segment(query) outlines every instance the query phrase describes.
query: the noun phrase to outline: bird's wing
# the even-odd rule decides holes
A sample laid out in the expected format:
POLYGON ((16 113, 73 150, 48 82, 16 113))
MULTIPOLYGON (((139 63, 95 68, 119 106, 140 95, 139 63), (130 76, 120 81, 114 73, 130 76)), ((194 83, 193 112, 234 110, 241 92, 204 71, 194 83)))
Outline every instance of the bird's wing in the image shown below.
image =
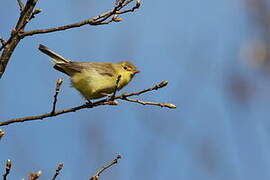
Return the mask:
POLYGON ((72 62, 61 64, 56 64, 57 67, 59 67, 65 71, 69 74, 79 73, 83 71, 93 71, 93 70, 99 73, 100 75, 109 76, 111 77, 114 76, 116 72, 111 63, 99 63, 81 62, 74 62, 70 61, 72 62))

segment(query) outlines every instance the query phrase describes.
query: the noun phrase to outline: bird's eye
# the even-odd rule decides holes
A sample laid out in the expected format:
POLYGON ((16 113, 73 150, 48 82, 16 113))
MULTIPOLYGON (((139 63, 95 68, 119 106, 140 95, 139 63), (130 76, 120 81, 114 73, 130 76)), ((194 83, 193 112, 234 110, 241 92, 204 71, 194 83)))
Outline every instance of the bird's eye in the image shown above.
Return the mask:
POLYGON ((123 66, 124 70, 128 70, 128 67, 127 66, 123 66))

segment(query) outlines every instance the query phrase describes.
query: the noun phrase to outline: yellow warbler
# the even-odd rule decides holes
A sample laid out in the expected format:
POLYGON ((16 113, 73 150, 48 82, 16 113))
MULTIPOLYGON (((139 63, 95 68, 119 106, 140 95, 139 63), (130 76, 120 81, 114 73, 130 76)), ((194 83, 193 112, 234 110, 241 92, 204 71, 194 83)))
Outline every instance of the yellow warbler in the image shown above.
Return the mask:
POLYGON ((132 63, 128 61, 124 61, 117 63, 113 63, 105 62, 107 63, 85 62, 77 62, 71 61, 67 59, 43 45, 40 44, 38 49, 42 52, 46 54, 51 57, 51 61, 53 62, 55 69, 66 74, 71 77, 71 81, 72 87, 76 88, 86 100, 97 99, 105 96, 114 92, 116 86, 116 82, 120 74, 120 80, 117 87, 117 91, 121 89, 125 86, 131 81, 135 74, 140 72, 136 68, 132 63))

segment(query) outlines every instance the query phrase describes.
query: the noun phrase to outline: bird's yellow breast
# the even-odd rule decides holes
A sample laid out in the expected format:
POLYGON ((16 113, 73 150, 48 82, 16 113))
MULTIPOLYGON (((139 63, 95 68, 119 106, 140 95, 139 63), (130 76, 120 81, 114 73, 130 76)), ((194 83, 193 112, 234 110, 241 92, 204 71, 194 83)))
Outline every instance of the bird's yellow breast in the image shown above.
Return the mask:
POLYGON ((86 71, 82 71, 84 72, 74 74, 71 78, 71 82, 73 87, 77 89, 85 99, 97 99, 106 96, 106 94, 110 94, 114 92, 116 85, 117 78, 120 73, 121 76, 120 81, 117 89, 119 90, 129 83, 131 79, 130 75, 124 74, 120 72, 116 72, 114 76, 108 76, 99 74, 97 71, 93 70, 89 71, 90 70, 86 71))

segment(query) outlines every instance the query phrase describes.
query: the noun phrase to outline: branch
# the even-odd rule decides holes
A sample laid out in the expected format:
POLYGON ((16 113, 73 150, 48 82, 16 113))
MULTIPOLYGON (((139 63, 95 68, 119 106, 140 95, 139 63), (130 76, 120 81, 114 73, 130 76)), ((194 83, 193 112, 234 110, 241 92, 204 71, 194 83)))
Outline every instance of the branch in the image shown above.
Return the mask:
POLYGON ((60 173, 60 172, 62 169, 64 165, 63 163, 59 163, 54 175, 52 179, 53 180, 57 179, 56 178, 60 173))
POLYGON ((3 180, 7 180, 7 177, 10 172, 11 168, 11 160, 8 159, 6 162, 6 169, 4 174, 3 175, 3 180))
POLYGON ((116 85, 113 93, 109 98, 110 101, 114 101, 115 97, 118 87, 119 83, 121 79, 121 75, 118 75, 116 82, 116 85))
POLYGON ((0 79, 4 73, 9 60, 20 40, 25 37, 34 35, 66 30, 79 27, 86 25, 101 25, 108 24, 112 22, 118 22, 123 19, 114 15, 127 13, 132 12, 140 7, 141 2, 140 0, 136 0, 136 4, 131 8, 126 10, 120 11, 121 10, 134 0, 125 0, 119 1, 113 9, 92 18, 79 22, 62 26, 45 29, 32 30, 28 31, 24 31, 25 26, 29 21, 35 17, 35 15, 41 12, 41 9, 33 10, 38 0, 27 0, 25 7, 23 7, 21 0, 17 0, 19 4, 20 8, 22 8, 21 14, 16 26, 12 31, 9 39, 5 42, 1 40, 2 46, 0 47, 0 51, 4 50, 3 51, 0 57, 0 79))
POLYGON ((27 0, 26 4, 22 11, 21 12, 19 19, 17 22, 15 29, 12 30, 11 35, 7 42, 3 44, 0 48, 0 52, 3 48, 4 49, 0 57, 0 78, 1 78, 5 71, 6 67, 13 52, 16 47, 22 38, 22 37, 19 36, 19 32, 24 30, 25 27, 27 23, 28 23, 31 16, 34 8, 38 0, 27 0))
POLYGON ((121 155, 118 154, 115 159, 108 164, 102 167, 97 171, 95 175, 90 178, 89 180, 98 180, 101 173, 112 166, 112 165, 117 164, 119 159, 121 159, 121 155))
MULTIPOLYGON (((115 101, 111 101, 110 99, 106 98, 92 103, 88 103, 75 107, 66 109, 58 111, 56 111, 52 114, 53 113, 46 113, 41 115, 31 116, 20 118, 16 118, 0 122, 0 126, 3 126, 15 123, 28 121, 39 120, 43 120, 41 119, 52 117, 71 112, 74 112, 82 109, 93 108, 98 106, 107 105, 115 105, 119 104, 115 101)), ((115 96, 114 99, 114 100, 119 99, 132 102, 132 100, 131 99, 127 100, 127 98, 133 96, 137 96, 144 93, 152 91, 157 90, 164 87, 168 85, 168 81, 162 81, 162 82, 158 84, 153 87, 145 89, 140 91, 127 94, 123 94, 119 96, 115 96)), ((162 106, 159 104, 165 104, 167 103, 149 103, 148 101, 147 105, 162 106)), ((172 104, 166 104, 168 105, 162 107, 172 108, 176 108, 176 105, 172 104)))
POLYGON ((22 38, 28 36, 32 36, 32 35, 48 33, 59 31, 62 31, 74 28, 77 28, 86 25, 101 25, 108 24, 112 22, 117 22, 119 21, 114 21, 113 17, 111 20, 107 21, 106 20, 116 14, 122 14, 130 12, 132 12, 140 7, 138 4, 140 4, 140 1, 138 0, 137 1, 135 6, 134 6, 130 9, 120 12, 119 11, 133 1, 134 0, 124 0, 117 4, 114 9, 110 10, 92 18, 79 22, 62 26, 51 28, 46 29, 42 29, 27 31, 21 33, 20 35, 22 38))
POLYGON ((57 97, 60 91, 61 86, 63 82, 63 78, 59 78, 57 81, 55 91, 54 99, 53 103, 53 107, 51 112, 52 116, 55 112, 56 105, 57 101, 57 97))
POLYGON ((169 103, 163 103, 151 102, 143 101, 135 99, 131 99, 126 97, 122 100, 125 100, 131 102, 138 103, 144 105, 153 105, 163 107, 171 108, 175 108, 177 107, 173 104, 169 103))

